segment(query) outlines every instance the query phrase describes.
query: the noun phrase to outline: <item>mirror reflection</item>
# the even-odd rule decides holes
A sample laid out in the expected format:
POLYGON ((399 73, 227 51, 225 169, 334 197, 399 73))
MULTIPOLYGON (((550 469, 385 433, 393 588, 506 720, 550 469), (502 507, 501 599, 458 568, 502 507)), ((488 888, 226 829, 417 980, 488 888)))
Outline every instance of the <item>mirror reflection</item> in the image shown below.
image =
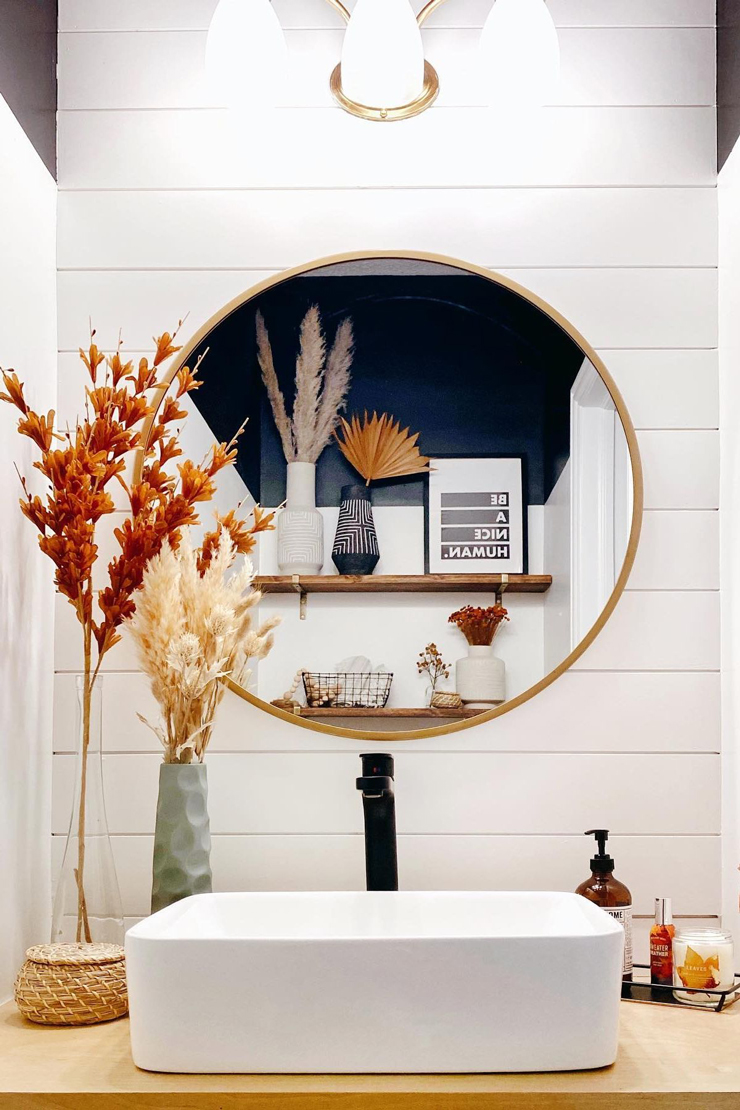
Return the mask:
POLYGON ((235 469, 227 475, 217 495, 225 509, 240 501, 278 510, 276 531, 261 534, 254 558, 263 595, 259 617, 283 617, 274 648, 250 676, 250 693, 299 716, 360 731, 421 729, 457 721, 503 706, 561 666, 599 618, 623 566, 632 522, 633 490, 629 445, 617 405, 604 379, 564 327, 504 280, 425 260, 371 258, 334 264, 276 282, 215 322, 189 360, 206 351, 202 387, 193 395, 184 440, 193 456, 214 439, 229 440, 248 418, 235 469))

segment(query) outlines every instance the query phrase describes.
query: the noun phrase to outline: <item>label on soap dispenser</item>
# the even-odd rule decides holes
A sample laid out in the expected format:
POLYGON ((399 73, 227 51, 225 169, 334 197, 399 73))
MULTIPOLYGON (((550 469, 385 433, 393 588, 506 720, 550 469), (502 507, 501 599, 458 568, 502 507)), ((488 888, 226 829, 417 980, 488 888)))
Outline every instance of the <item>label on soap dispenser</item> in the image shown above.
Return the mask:
POLYGON ((623 964, 623 974, 632 973, 633 967, 632 915, 633 911, 632 906, 613 907, 604 907, 607 913, 620 923, 624 930, 625 936, 625 940, 623 964))

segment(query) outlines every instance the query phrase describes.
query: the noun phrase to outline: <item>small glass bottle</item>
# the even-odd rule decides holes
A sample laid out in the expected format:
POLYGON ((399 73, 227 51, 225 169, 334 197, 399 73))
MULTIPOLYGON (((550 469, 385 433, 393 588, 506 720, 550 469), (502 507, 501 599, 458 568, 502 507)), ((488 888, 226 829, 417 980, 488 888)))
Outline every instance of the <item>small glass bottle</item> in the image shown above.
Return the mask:
POLYGON ((675 928, 672 922, 671 898, 655 898, 655 922, 651 929, 649 941, 650 953, 650 978, 653 983, 670 986, 673 984, 673 943, 675 932, 675 928))
POLYGON ((675 998, 679 1001, 690 1005, 715 1008, 719 1000, 717 994, 710 994, 705 992, 728 990, 734 985, 734 956, 732 935, 727 931, 716 928, 703 929, 693 928, 678 928, 674 941, 674 987, 681 988, 673 992, 675 998))

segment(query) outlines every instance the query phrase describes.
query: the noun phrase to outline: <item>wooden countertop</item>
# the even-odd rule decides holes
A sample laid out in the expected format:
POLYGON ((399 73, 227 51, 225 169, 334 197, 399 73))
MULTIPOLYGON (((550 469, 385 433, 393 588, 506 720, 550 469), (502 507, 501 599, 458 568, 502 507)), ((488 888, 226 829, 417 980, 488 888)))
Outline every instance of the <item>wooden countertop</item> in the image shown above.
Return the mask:
MULTIPOLYGON (((196 1076, 157 1074, 139 1071, 130 1060, 127 1020, 83 1028, 49 1028, 26 1023, 10 1003, 0 1009, 0 1108, 10 1110, 272 1110, 482 1110, 566 1110, 573 1107, 583 1110, 738 1110, 740 1106, 740 1003, 720 1014, 622 1002, 620 1054, 614 1067, 590 1072, 515 1075, 269 1076, 250 1075, 196 1076)), ((186 1037, 197 1038, 197 1026, 185 1014, 173 1015, 186 1037)))

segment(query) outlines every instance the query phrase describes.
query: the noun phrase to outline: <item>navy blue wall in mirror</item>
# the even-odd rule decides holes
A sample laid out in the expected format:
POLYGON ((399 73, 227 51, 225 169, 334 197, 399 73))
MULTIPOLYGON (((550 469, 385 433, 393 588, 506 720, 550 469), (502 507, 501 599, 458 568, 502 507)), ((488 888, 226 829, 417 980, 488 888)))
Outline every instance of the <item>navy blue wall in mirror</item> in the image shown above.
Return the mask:
MULTIPOLYGON (((526 461, 529 504, 544 504, 569 454, 570 388, 584 360, 581 350, 547 315, 509 289, 471 274, 343 274, 339 265, 337 276, 310 276, 291 279, 269 290, 221 322, 202 344, 209 349, 203 368, 204 383, 193 398, 217 439, 228 440, 245 417, 250 417, 249 433, 243 437, 237 469, 255 498, 265 505, 278 505, 285 497, 285 462, 257 364, 254 319, 258 306, 266 319, 282 389, 290 406, 300 323, 310 304, 318 304, 329 338, 344 315, 353 317, 355 349, 348 411, 387 411, 420 434, 419 445, 425 455, 523 455, 526 461)), ((357 478, 334 444, 325 449, 317 467, 317 504, 338 505, 341 486, 357 478)), ((372 486, 375 505, 424 504, 424 481, 414 477, 372 486)))

